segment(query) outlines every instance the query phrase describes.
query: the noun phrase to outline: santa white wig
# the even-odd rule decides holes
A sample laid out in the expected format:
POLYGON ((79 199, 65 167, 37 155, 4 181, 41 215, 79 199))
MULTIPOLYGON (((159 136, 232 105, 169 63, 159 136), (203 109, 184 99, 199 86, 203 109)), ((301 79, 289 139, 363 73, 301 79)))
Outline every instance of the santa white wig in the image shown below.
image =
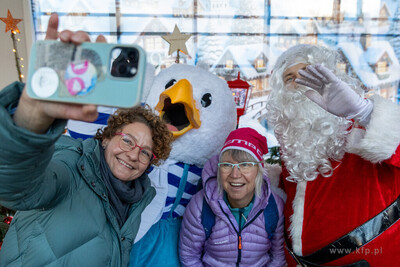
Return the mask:
POLYGON ((310 181, 316 179, 319 174, 325 177, 330 177, 334 171, 330 160, 339 161, 344 157, 346 140, 352 122, 333 115, 324 110, 305 96, 304 92, 312 89, 299 85, 295 90, 286 88, 283 79, 283 74, 288 68, 300 63, 309 64, 321 64, 333 71, 338 77, 347 83, 355 90, 362 92, 359 82, 345 73, 337 71, 337 64, 342 61, 340 55, 335 51, 324 47, 312 45, 298 45, 288 49, 278 59, 272 74, 270 83, 272 90, 268 100, 267 109, 268 124, 275 127, 275 134, 281 146, 281 157, 290 175, 286 179, 296 182, 303 181, 310 181))

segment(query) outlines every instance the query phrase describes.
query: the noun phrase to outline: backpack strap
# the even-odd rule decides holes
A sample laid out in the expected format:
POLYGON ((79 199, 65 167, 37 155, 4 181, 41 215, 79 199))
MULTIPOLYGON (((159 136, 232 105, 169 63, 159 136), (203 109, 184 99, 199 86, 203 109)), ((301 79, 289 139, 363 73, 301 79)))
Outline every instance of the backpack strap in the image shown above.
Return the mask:
POLYGON ((204 197, 203 198, 203 202, 201 216, 201 222, 203 226, 205 233, 206 237, 206 241, 210 236, 212 231, 212 229, 215 223, 215 216, 209 205, 204 197))
POLYGON ((271 192, 268 202, 268 204, 264 210, 265 227, 267 234, 268 232, 268 237, 270 240, 272 239, 276 229, 278 222, 279 218, 279 214, 276 202, 274 197, 272 193, 271 192))

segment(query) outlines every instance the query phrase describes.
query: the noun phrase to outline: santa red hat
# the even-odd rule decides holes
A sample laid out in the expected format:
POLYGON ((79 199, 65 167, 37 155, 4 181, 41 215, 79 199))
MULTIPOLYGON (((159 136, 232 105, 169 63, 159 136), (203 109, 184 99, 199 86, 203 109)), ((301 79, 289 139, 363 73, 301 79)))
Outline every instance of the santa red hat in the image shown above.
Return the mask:
POLYGON ((263 155, 268 153, 267 141, 266 137, 260 134, 254 129, 245 127, 246 128, 240 128, 233 131, 229 134, 227 138, 221 151, 220 155, 225 151, 229 149, 233 149, 245 151, 251 155, 256 159, 263 164, 263 155))

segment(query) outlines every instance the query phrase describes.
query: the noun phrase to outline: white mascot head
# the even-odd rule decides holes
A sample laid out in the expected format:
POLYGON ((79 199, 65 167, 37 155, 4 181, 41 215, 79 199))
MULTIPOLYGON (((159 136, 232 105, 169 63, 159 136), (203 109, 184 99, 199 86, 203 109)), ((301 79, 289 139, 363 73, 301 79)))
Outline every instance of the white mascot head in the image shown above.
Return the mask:
POLYGON ((236 107, 230 90, 226 82, 204 69, 184 64, 175 64, 168 68, 161 71, 155 78, 144 102, 159 112, 161 117, 168 125, 175 138, 169 158, 184 163, 197 165, 202 167, 207 160, 213 155, 219 152, 227 136, 236 126, 236 107))

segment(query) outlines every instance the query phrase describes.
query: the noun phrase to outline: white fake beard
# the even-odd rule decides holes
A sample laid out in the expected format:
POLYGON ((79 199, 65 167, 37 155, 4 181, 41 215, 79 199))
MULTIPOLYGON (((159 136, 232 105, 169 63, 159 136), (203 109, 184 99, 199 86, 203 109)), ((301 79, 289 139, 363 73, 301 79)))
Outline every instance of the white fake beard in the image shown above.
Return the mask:
POLYGON ((351 122, 343 118, 338 117, 329 113, 307 98, 302 92, 310 89, 299 85, 296 91, 292 90, 282 89, 271 93, 267 108, 270 116, 268 119, 275 127, 275 134, 280 144, 281 153, 281 157, 290 175, 286 179, 293 182, 308 181, 315 180, 320 173, 324 177, 329 177, 333 174, 333 170, 330 160, 340 161, 344 157, 346 137, 351 122))

